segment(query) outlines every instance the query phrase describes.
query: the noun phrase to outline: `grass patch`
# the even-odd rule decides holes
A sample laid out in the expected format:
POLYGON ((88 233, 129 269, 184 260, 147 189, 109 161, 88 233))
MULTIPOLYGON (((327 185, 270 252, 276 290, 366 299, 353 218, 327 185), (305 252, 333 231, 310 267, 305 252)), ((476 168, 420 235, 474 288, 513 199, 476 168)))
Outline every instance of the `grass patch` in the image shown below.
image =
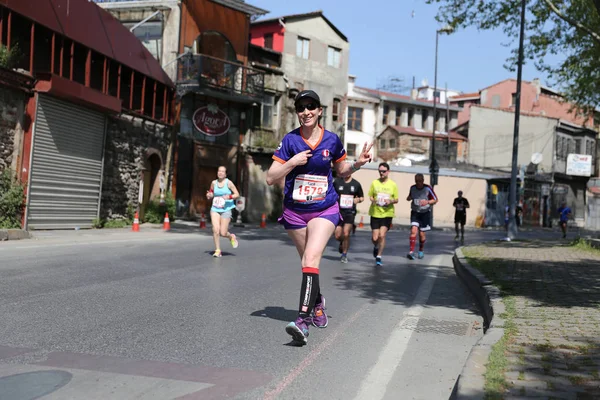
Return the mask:
MULTIPOLYGON (((499 316, 504 319, 504 335, 493 347, 486 367, 485 380, 485 399, 493 400, 502 399, 506 390, 510 387, 510 383, 506 379, 504 374, 508 366, 508 360, 506 356, 508 347, 518 332, 514 320, 516 312, 515 299, 509 296, 502 299, 505 305, 505 312, 499 316)), ((521 373, 518 378, 521 379, 521 373)))
MULTIPOLYGON (((514 342, 518 331, 516 324, 514 320, 517 314, 516 301, 514 297, 510 296, 512 285, 508 282, 504 281, 502 274, 505 265, 499 260, 493 260, 486 259, 482 249, 476 248, 465 248, 462 252, 470 265, 482 272, 485 276, 493 281, 495 285, 501 288, 505 312, 498 316, 504 320, 504 335, 493 347, 486 366, 484 391, 486 400, 495 400, 503 399, 506 392, 511 386, 505 375, 508 365, 507 353, 509 345, 514 342)), ((519 379, 523 379, 525 375, 519 374, 519 379)), ((524 354, 524 350, 521 348, 518 353, 524 354)))
POLYGON ((581 360, 581 365, 584 366, 596 366, 596 364, 592 358, 586 357, 581 360))
POLYGON ((573 385, 581 385, 588 381, 590 379, 582 376, 569 376, 568 379, 573 385))
POLYGON ((554 359, 553 358, 552 356, 548 354, 543 354, 545 355, 542 355, 541 361, 544 362, 550 362, 554 359))
POLYGON ((590 242, 584 239, 580 238, 579 238, 570 243, 570 247, 579 251, 582 251, 594 254, 595 255, 600 256, 600 249, 591 246, 590 242))
POLYGON ((121 219, 117 219, 115 220, 107 220, 104 224, 104 228, 123 228, 128 226, 132 224, 129 220, 121 219))
POLYGON ((594 370, 592 371, 591 372, 591 376, 596 380, 600 379, 600 376, 598 370, 594 370))
POLYGON ((536 351, 541 352, 548 352, 554 349, 554 346, 551 345, 547 343, 543 343, 545 344, 535 344, 534 348, 535 346, 536 351))
POLYGON ((566 366, 567 366, 567 370, 572 371, 580 371, 581 369, 579 365, 572 363, 567 363, 566 366))

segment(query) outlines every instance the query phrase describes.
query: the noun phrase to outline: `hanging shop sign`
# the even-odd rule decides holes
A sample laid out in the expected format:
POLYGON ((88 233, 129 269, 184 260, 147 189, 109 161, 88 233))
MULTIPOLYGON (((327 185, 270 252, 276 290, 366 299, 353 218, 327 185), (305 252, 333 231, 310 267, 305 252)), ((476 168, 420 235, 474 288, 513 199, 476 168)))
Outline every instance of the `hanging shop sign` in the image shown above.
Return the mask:
POLYGON ((197 109, 193 115, 193 123, 196 129, 202 133, 209 136, 220 136, 225 134, 229 131, 231 124, 230 120, 227 114, 218 108, 218 106, 213 104, 197 109))

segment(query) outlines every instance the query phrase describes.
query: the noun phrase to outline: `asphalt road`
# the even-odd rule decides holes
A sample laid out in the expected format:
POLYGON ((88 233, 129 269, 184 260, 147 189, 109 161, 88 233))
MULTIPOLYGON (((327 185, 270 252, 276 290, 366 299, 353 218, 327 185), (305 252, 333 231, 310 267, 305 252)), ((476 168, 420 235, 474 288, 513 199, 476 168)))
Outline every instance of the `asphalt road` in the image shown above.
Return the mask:
MULTIPOLYGON (((161 233, 67 236, 44 240, 0 243, 0 399, 133 399, 448 399, 469 351, 482 334, 482 322, 473 299, 451 269, 451 255, 456 245, 452 232, 430 232, 424 260, 410 261, 404 257, 408 246, 407 231, 393 231, 388 239, 383 268, 375 269, 369 232, 359 230, 353 238, 348 264, 340 264, 336 241, 331 241, 322 260, 320 281, 330 319, 327 329, 311 328, 308 346, 293 347, 283 327, 296 317, 301 276, 297 253, 282 229, 239 229, 240 247, 234 250, 223 240, 224 257, 217 259, 211 257, 212 241, 206 232, 161 233)), ((468 232, 467 243, 501 237, 499 232, 468 232)))

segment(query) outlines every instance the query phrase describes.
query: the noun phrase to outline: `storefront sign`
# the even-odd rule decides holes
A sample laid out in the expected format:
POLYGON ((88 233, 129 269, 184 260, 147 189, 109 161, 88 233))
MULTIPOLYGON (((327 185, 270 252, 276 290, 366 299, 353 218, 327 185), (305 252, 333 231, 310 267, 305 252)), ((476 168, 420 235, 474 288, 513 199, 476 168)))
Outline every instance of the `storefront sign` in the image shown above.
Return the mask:
POLYGON ((584 176, 591 177, 592 169, 592 156, 590 155, 568 154, 567 160, 566 175, 584 176))
POLYGON ((194 125, 197 130, 206 135, 213 136, 220 136, 225 134, 229 131, 231 123, 228 115, 213 104, 209 104, 208 106, 202 107, 195 111, 192 119, 194 125))

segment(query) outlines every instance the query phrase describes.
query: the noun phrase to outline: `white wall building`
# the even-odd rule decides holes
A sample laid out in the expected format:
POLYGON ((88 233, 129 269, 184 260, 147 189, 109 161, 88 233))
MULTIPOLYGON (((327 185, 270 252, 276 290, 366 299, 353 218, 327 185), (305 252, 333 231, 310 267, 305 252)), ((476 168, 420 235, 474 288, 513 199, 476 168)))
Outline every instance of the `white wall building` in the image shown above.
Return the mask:
POLYGON ((350 75, 348 78, 346 118, 347 124, 344 139, 344 145, 347 150, 348 159, 353 160, 359 155, 364 143, 370 143, 374 141, 378 131, 377 118, 381 101, 379 97, 359 90, 355 90, 355 76, 350 75))
MULTIPOLYGON (((435 91, 437 94, 439 104, 446 104, 448 98, 460 95, 462 92, 454 90, 443 88, 438 87, 435 91)), ((433 101, 434 97, 434 88, 428 85, 426 80, 423 81, 423 86, 417 89, 417 98, 424 100, 433 101)))

